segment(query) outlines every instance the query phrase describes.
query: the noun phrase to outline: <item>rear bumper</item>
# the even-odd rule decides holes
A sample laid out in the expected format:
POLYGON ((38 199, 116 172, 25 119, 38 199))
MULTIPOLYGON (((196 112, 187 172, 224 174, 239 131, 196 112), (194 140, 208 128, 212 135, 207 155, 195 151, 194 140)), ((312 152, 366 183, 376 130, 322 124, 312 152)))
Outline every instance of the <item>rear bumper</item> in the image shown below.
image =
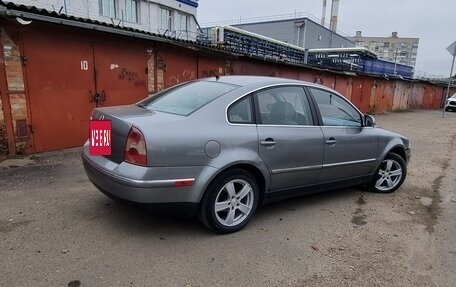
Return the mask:
POLYGON ((91 156, 88 150, 88 146, 84 146, 82 153, 82 161, 87 175, 90 181, 101 191, 110 197, 136 203, 153 204, 186 204, 195 205, 199 203, 205 189, 205 184, 216 170, 214 167, 144 167, 130 164, 123 162, 119 164, 111 161, 101 156, 91 156), (175 182, 181 180, 188 180, 194 179, 193 185, 176 187, 175 182))

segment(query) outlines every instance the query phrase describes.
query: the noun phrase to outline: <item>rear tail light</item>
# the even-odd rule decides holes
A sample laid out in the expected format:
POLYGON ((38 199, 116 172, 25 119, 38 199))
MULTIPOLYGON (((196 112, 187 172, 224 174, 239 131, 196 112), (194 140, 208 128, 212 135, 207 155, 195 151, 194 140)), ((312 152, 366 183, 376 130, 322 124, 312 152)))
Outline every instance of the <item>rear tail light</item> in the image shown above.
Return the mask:
POLYGON ((131 127, 131 128, 128 134, 124 152, 124 161, 133 164, 137 165, 146 166, 147 162, 147 152, 145 139, 142 133, 136 127, 131 127))

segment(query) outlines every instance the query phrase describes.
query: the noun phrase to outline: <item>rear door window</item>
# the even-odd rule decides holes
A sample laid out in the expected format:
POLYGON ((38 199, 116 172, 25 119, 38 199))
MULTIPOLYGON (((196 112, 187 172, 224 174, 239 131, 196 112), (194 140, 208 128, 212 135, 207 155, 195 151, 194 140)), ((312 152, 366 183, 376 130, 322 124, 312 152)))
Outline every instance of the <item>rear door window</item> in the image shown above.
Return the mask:
POLYGON ((310 108, 307 98, 302 87, 286 86, 288 87, 280 87, 272 88, 261 91, 256 94, 257 102, 258 100, 259 113, 261 124, 270 125, 313 125, 313 123, 310 108))

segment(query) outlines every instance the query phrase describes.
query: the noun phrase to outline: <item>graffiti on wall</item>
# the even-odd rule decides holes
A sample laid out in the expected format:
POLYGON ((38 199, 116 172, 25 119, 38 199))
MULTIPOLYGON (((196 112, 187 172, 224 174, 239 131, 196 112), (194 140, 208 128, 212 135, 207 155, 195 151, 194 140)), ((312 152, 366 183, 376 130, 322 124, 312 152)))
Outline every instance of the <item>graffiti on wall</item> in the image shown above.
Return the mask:
POLYGON ((218 75, 218 70, 216 69, 211 69, 213 70, 208 70, 202 71, 202 73, 203 77, 213 77, 217 75, 218 75))
POLYGON ((131 82, 132 81, 139 78, 137 73, 132 71, 128 71, 126 68, 122 68, 120 73, 119 74, 119 79, 121 80, 125 80, 125 79, 131 82))
POLYGON ((145 81, 143 80, 139 77, 137 72, 127 70, 126 68, 122 68, 119 74, 118 75, 119 80, 125 80, 129 82, 134 84, 136 86, 141 86, 145 85, 145 81))
POLYGON ((167 80, 167 85, 170 86, 175 85, 179 83, 188 81, 196 79, 196 72, 193 70, 189 69, 185 69, 181 72, 183 73, 178 73, 169 77, 167 80))

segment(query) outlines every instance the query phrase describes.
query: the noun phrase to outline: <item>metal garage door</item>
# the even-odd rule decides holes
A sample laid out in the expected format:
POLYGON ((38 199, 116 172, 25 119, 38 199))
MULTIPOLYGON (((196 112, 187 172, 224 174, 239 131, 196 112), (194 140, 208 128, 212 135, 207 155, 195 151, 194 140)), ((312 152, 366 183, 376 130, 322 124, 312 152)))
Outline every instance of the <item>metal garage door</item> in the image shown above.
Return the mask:
POLYGON ((31 131, 33 135, 34 149, 38 152, 80 146, 84 143, 88 136, 88 123, 91 110, 97 106, 108 106, 133 103, 147 95, 147 77, 146 72, 147 62, 146 49, 139 45, 118 43, 109 38, 98 38, 92 41, 85 33, 61 31, 39 33, 35 31, 24 34, 24 55, 26 59, 25 68, 31 119, 31 131))

